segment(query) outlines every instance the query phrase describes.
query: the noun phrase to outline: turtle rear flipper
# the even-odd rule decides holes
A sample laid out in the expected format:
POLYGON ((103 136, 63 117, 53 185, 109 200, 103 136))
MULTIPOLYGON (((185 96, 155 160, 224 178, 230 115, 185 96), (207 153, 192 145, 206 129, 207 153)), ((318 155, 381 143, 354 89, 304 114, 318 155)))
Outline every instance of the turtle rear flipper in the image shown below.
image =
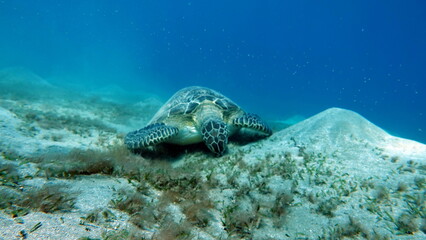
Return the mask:
POLYGON ((246 113, 240 117, 234 119, 233 122, 235 126, 248 128, 263 132, 269 136, 272 135, 272 131, 269 127, 258 115, 249 113, 246 113))
POLYGON ((163 123, 156 123, 147 126, 141 129, 128 133, 125 138, 124 142, 128 148, 133 150, 136 149, 140 149, 160 143, 164 142, 172 137, 177 135, 179 131, 177 127, 168 126, 163 123))
POLYGON ((228 130, 226 124, 222 121, 218 119, 213 119, 204 122, 201 128, 201 134, 202 132, 203 139, 207 147, 213 152, 219 156, 223 155, 226 149, 226 148, 228 141, 228 130))

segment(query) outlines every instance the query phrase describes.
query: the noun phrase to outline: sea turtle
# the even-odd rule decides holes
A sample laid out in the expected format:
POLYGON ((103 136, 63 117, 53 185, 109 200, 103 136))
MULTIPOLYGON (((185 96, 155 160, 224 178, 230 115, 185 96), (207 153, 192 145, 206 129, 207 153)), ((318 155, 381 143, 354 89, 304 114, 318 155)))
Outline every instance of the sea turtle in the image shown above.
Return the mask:
POLYGON ((130 132, 125 137, 125 143, 129 149, 134 150, 146 149, 147 147, 156 145, 160 143, 168 143, 182 145, 204 142, 209 149, 218 156, 222 156, 226 149, 228 141, 228 137, 236 133, 242 128, 248 128, 256 131, 266 136, 272 135, 272 131, 268 126, 258 115, 244 112, 241 108, 228 98, 218 92, 208 88, 195 86, 181 89, 172 96, 159 110, 145 128, 130 132))

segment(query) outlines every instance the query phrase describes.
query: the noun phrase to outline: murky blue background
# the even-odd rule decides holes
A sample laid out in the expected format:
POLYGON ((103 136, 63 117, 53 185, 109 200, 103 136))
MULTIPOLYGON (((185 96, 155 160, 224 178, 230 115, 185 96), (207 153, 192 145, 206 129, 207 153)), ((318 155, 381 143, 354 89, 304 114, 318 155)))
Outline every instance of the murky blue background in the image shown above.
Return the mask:
POLYGON ((232 1, 218 0, 212 1, 140 0, 124 1, 86 0, 60 1, 54 0, 0 1, 0 67, 22 66, 53 82, 90 88, 101 87, 111 84, 119 85, 127 90, 151 92, 157 94, 165 100, 180 88, 191 85, 201 85, 213 88, 228 96, 247 110, 258 113, 270 120, 282 119, 298 114, 308 117, 327 108, 335 106, 354 110, 391 133, 426 143, 426 1, 342 1, 338 0, 320 1, 232 1))

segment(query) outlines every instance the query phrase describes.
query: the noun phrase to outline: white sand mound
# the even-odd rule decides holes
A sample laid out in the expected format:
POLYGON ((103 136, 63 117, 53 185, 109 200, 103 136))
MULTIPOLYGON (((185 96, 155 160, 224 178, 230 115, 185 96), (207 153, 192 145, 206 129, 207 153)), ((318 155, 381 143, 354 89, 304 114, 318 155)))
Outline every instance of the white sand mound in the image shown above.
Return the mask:
POLYGON ((351 168, 357 171, 364 171, 367 175, 373 172, 377 174, 384 174, 386 167, 381 160, 389 158, 396 157, 408 160, 418 160, 421 164, 426 164, 426 145, 410 140, 392 136, 360 115, 352 111, 338 108, 331 108, 320 113, 276 135, 281 136, 285 139, 293 138, 296 142, 304 144, 314 151, 325 153, 334 154, 343 160, 342 165, 347 168, 351 168), (381 157, 377 159, 377 154, 381 157))
MULTIPOLYGON (((301 142, 312 147, 316 147, 322 151, 345 151, 356 148, 353 144, 368 144, 378 148, 383 148, 390 151, 394 151, 395 154, 402 152, 413 155, 421 156, 425 156, 425 145, 417 142, 392 136, 360 115, 352 111, 338 108, 330 108, 275 135, 276 137, 293 138, 297 141, 301 142)), ((361 145, 358 148, 366 148, 361 145)))
MULTIPOLYGON (((296 200, 297 206, 293 207, 284 225, 285 231, 278 231, 273 228, 265 228, 256 232, 255 239, 262 239, 279 238, 286 234, 291 237, 304 236, 315 240, 327 228, 331 229, 335 226, 343 226, 349 222, 349 217, 354 217, 366 226, 371 227, 369 237, 373 238, 374 232, 389 237, 399 234, 397 230, 392 232, 386 229, 394 229, 398 218, 402 213, 411 212, 408 201, 403 196, 418 196, 420 201, 423 190, 416 185, 415 181, 423 181, 425 175, 426 157, 426 145, 411 140, 395 137, 390 135, 355 112, 337 108, 331 108, 288 128, 276 133, 268 139, 242 147, 245 154, 242 160, 247 164, 255 168, 260 165, 266 168, 276 169, 278 164, 286 161, 284 156, 289 153, 295 160, 300 176, 294 175, 289 179, 274 180, 269 186, 276 192, 289 191, 297 183, 297 196, 305 196, 296 200), (321 215, 321 201, 331 202, 339 198, 333 217, 321 215), (402 196, 396 189, 402 184, 406 185, 413 190, 402 196), (378 193, 383 188, 388 195, 385 200, 375 200, 378 193), (318 202, 307 201, 308 196, 316 196, 318 202), (388 218, 379 216, 389 214, 393 216, 394 223, 388 218), (365 210, 373 206, 381 210, 365 210), (393 205, 399 207, 389 207, 393 205)), ((420 231, 414 236, 410 236, 406 239, 423 239, 426 235, 420 231)), ((418 225, 421 220, 417 216, 416 220, 418 225)), ((233 169, 229 174, 237 170, 233 169)), ((401 235, 400 239, 406 238, 401 235)))
POLYGON ((384 131, 361 116, 353 111, 337 108, 330 108, 283 131, 276 134, 276 137, 286 137, 290 136, 300 142, 314 146, 318 145, 323 150, 325 149, 336 150, 340 148, 347 148, 348 144, 351 144, 355 141, 362 141, 376 145, 382 143, 389 135, 384 131))
POLYGON ((29 100, 42 98, 47 99, 53 96, 63 95, 63 93, 57 88, 41 77, 34 73, 24 68, 15 67, 17 68, 8 68, 0 70, 0 95, 4 96, 8 96, 14 98, 26 98, 29 100))
POLYGON ((50 83, 41 77, 34 73, 24 68, 19 67, 16 67, 12 68, 0 69, 0 84, 3 85, 11 86, 15 87, 22 87, 26 88, 37 87, 41 88, 42 87, 54 87, 50 83))

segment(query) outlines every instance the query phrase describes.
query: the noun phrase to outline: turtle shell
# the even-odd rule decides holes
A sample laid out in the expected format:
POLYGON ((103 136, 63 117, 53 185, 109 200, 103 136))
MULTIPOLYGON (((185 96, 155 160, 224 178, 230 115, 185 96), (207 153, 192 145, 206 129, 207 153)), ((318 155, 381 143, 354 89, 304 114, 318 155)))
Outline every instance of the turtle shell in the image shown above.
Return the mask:
POLYGON ((151 121, 151 123, 160 122, 165 119, 171 116, 184 115, 188 115, 194 113, 198 106, 202 104, 207 102, 215 104, 218 108, 223 110, 225 112, 231 112, 236 111, 240 109, 237 105, 228 98, 221 94, 213 90, 208 88, 200 87, 194 86, 196 87, 189 87, 182 89, 174 94, 160 109, 155 115, 151 121))

